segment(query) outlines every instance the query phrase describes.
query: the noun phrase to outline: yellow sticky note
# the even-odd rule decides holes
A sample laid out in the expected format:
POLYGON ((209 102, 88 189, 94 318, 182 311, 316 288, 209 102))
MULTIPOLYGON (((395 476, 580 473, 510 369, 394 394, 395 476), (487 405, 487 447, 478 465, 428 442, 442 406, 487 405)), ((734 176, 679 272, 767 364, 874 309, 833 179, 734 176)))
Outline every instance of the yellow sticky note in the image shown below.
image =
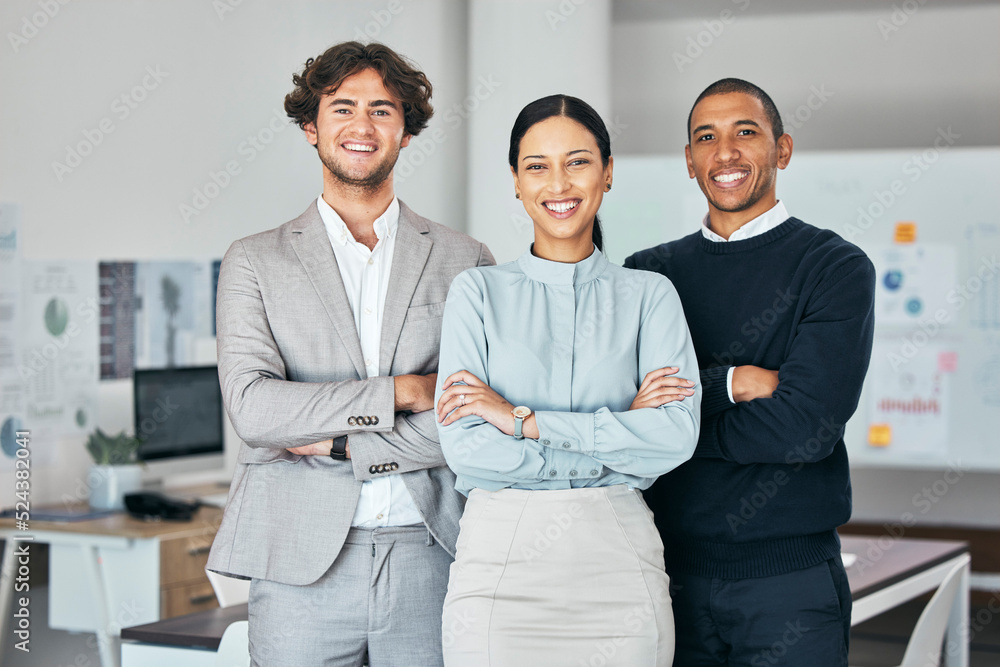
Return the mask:
POLYGON ((907 222, 897 222, 895 228, 894 241, 897 243, 915 243, 917 236, 917 227, 915 222, 905 221, 907 222))
POLYGON ((892 437, 891 429, 891 425, 887 424, 873 424, 869 426, 868 438, 868 442, 871 446, 878 447, 885 447, 890 445, 892 437))

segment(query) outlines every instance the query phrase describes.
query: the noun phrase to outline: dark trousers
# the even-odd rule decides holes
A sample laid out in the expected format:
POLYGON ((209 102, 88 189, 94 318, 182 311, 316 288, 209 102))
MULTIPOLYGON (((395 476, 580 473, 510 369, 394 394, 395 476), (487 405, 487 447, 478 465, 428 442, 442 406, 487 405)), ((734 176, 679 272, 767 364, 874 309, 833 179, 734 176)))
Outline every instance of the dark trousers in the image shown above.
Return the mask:
POLYGON ((709 578, 678 573, 672 574, 671 588, 676 631, 675 667, 769 667, 777 665, 793 667, 846 667, 847 661, 852 601, 846 573, 839 559, 832 559, 812 567, 777 576, 737 580, 709 578))

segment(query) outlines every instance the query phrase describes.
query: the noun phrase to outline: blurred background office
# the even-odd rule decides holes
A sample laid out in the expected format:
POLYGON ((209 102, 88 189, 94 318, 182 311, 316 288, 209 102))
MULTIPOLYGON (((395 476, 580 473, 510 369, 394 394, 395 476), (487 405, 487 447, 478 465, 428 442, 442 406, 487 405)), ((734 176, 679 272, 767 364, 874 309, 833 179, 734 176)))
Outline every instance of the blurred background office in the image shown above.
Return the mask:
MULTIPOLYGON (((987 260, 1000 249, 1000 191, 993 183, 1000 162, 1000 2, 912 0, 686 0, 675 2, 615 0, 296 0, 281 3, 258 0, 7 0, 0 7, 4 39, 0 52, 0 257, 3 265, 0 420, 8 431, 32 430, 31 507, 87 500, 92 480, 85 441, 96 426, 110 433, 135 430, 132 368, 214 364, 210 292, 213 264, 235 239, 276 226, 300 214, 322 190, 316 152, 283 114, 282 101, 304 60, 345 39, 382 41, 416 62, 434 84, 435 117, 401 155, 395 171, 397 195, 422 215, 483 240, 501 262, 515 258, 532 239, 531 222, 513 196, 506 154, 511 122, 524 103, 557 91, 585 98, 606 118, 619 171, 602 215, 610 260, 698 229, 705 202, 682 165, 686 117, 698 92, 720 77, 744 77, 770 92, 795 142, 792 164, 778 177, 778 194, 793 215, 836 231, 866 249, 880 268, 922 286, 921 302, 882 300, 886 323, 872 368, 877 376, 848 428, 857 529, 877 534, 903 522, 909 535, 973 539, 974 586, 985 594, 1000 588, 1000 459, 995 430, 1000 421, 1000 279, 987 260), (167 265, 208 282, 185 293, 183 305, 199 311, 176 319, 178 359, 164 360, 151 350, 150 319, 133 319, 136 350, 117 366, 99 354, 110 315, 98 272, 103 262, 106 283, 129 271, 129 291, 167 265), (935 404, 917 397, 923 382, 935 383, 935 404), (900 238, 899 222, 913 223, 917 239, 900 238), (928 325, 939 308, 948 308, 948 322, 928 325), (893 390, 909 408, 893 414, 893 390), (54 291, 63 293, 62 305, 50 309, 54 291)), ((210 463, 154 475, 168 489, 228 481, 238 442, 226 425, 224 448, 210 463)), ((0 506, 14 506, 16 442, 5 442, 0 462, 0 506)), ((162 299, 160 279, 145 300, 162 299)))

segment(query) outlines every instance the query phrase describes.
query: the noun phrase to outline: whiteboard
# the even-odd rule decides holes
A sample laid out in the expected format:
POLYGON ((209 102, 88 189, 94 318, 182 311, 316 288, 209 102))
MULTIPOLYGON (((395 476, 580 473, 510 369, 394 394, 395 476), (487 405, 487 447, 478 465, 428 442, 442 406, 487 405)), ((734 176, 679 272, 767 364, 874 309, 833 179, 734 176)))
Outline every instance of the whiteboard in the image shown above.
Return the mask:
MULTIPOLYGON (((866 250, 878 272, 875 345, 866 383, 856 414, 847 426, 846 441, 853 465, 866 467, 919 468, 1000 471, 1000 182, 1000 149, 957 149, 940 140, 937 148, 866 152, 795 152, 788 168, 779 172, 777 192, 790 214, 815 226, 831 229, 866 250), (901 220, 915 223, 916 237, 913 243, 897 243, 896 228, 901 220)), ((601 213, 609 259, 620 264, 632 252, 695 232, 708 207, 695 181, 688 179, 683 155, 669 156, 623 156, 615 158, 614 191, 606 195, 601 213)))

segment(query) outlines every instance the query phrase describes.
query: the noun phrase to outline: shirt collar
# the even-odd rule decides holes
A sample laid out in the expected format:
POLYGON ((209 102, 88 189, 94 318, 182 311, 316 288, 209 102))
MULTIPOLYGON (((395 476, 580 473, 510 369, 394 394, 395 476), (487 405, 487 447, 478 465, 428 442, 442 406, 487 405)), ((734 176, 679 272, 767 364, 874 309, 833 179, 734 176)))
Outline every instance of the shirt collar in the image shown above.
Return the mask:
MULTIPOLYGON (((332 242, 342 246, 349 241, 356 241, 350 231, 337 212, 321 196, 317 199, 317 208, 329 236, 332 242)), ((400 209, 398 199, 394 197, 385 212, 374 221, 373 226, 374 231, 379 241, 394 234, 398 226, 400 209)))
POLYGON ((703 236, 710 241, 721 242, 745 240, 764 233, 781 225, 789 216, 782 202, 779 200, 774 207, 757 217, 746 223, 738 229, 727 239, 711 230, 709 214, 703 218, 701 229, 703 236))
POLYGON ((591 281, 599 277, 606 269, 609 263, 605 256, 595 246, 593 252, 588 258, 575 263, 567 263, 552 261, 540 258, 532 254, 531 248, 521 255, 517 262, 522 271, 533 280, 544 283, 558 285, 576 285, 591 281))

